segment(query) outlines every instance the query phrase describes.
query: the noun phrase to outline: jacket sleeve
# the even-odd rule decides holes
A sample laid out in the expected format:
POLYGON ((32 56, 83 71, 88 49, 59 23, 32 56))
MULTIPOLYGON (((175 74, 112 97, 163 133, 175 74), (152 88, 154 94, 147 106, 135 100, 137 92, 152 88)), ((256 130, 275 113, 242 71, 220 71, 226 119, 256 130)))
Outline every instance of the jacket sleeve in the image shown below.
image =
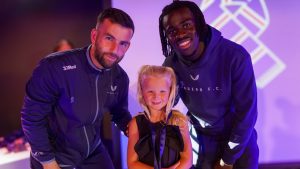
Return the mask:
POLYGON ((126 132, 128 123, 129 123, 132 117, 128 109, 128 97, 129 83, 129 79, 127 75, 125 75, 126 78, 122 78, 122 80, 119 93, 118 100, 116 104, 112 109, 111 111, 112 117, 112 121, 118 126, 120 130, 124 132, 125 135, 127 135, 126 132))
POLYGON ((233 128, 231 132, 230 138, 222 158, 226 164, 234 164, 237 158, 241 156, 253 132, 257 117, 257 94, 256 83, 252 64, 250 56, 246 50, 242 48, 242 50, 238 50, 238 55, 237 59, 233 63, 233 67, 231 71, 232 77, 232 94, 234 110, 235 111, 233 123, 233 128))
POLYGON ((26 94, 24 100, 23 106, 21 112, 21 120, 22 126, 25 136, 29 142, 31 147, 31 153, 33 157, 37 160, 42 163, 47 162, 54 160, 54 154, 48 138, 47 127, 48 123, 47 119, 47 115, 51 112, 54 104, 58 95, 55 89, 55 85, 51 74, 48 68, 49 64, 47 60, 43 59, 33 72, 32 76, 29 80, 26 85, 26 94))

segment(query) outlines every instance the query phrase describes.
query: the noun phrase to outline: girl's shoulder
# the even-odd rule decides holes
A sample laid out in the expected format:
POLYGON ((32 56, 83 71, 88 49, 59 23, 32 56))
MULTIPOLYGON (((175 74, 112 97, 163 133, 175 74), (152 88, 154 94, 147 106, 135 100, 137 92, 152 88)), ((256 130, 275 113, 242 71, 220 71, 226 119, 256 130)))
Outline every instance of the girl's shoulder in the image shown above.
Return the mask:
POLYGON ((172 116, 175 116, 173 115, 178 116, 186 116, 178 110, 174 109, 172 111, 172 116))
POLYGON ((188 120, 188 117, 184 114, 177 110, 172 110, 172 114, 170 118, 172 119, 177 118, 184 120, 188 120))
POLYGON ((146 117, 145 113, 141 112, 140 112, 135 115, 133 117, 131 121, 135 121, 134 122, 137 126, 139 130, 143 130, 149 126, 147 125, 149 122, 148 118, 146 117))
POLYGON ((139 112, 135 115, 134 115, 132 119, 134 119, 138 121, 140 121, 143 120, 141 121, 147 120, 145 113, 141 112, 139 112))
POLYGON ((172 110, 172 114, 170 118, 168 123, 172 125, 175 125, 181 127, 188 125, 189 121, 188 117, 180 112, 181 111, 176 110, 172 110))
POLYGON ((137 126, 140 122, 141 121, 145 120, 144 119, 144 113, 140 112, 138 113, 132 117, 132 118, 129 124, 130 125, 136 124, 137 126))

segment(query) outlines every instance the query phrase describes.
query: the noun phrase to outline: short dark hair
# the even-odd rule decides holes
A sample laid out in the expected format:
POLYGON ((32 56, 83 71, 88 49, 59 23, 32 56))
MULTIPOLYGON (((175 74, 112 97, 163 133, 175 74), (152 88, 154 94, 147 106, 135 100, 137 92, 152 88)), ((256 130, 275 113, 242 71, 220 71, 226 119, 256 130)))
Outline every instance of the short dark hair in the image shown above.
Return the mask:
POLYGON ((159 18, 159 28, 160 36, 162 47, 163 54, 166 58, 174 53, 172 48, 167 39, 166 33, 164 29, 163 22, 163 17, 176 10, 183 8, 188 8, 192 13, 194 17, 195 21, 196 31, 201 41, 202 41, 206 38, 208 30, 208 27, 205 21, 204 15, 198 6, 198 5, 193 2, 189 1, 173 1, 172 3, 164 7, 161 14, 159 18))
POLYGON ((105 19, 109 19, 111 22, 119 24, 127 28, 129 28, 133 30, 134 33, 134 24, 130 16, 125 12, 119 9, 115 8, 108 8, 103 11, 98 15, 97 22, 98 24, 103 22, 105 19))

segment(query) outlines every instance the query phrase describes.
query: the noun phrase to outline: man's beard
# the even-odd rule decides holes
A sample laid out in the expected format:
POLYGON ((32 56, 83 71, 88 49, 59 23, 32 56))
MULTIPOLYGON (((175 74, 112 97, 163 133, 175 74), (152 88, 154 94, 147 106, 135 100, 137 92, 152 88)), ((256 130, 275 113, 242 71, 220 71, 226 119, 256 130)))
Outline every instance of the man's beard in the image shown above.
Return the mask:
POLYGON ((104 52, 100 49, 96 47, 95 56, 95 57, 99 64, 105 68, 110 68, 114 66, 115 65, 120 62, 123 57, 120 57, 113 53, 105 52, 104 52), (115 57, 116 57, 116 59, 113 63, 109 62, 106 62, 105 59, 105 55, 111 55, 115 57))

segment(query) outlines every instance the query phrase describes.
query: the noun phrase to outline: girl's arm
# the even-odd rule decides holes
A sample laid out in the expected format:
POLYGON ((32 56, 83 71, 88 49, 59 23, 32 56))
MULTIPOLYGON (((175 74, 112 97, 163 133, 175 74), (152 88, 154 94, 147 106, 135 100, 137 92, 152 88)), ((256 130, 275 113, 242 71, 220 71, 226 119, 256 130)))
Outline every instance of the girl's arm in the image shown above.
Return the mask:
POLYGON ((137 142, 139 138, 139 134, 137 125, 136 120, 136 118, 133 118, 129 123, 128 143, 127 152, 127 161, 128 169, 153 169, 153 167, 145 164, 139 161, 138 160, 138 156, 134 149, 134 147, 137 142))
POLYGON ((184 144, 184 148, 182 153, 181 151, 180 154, 181 157, 179 161, 180 162, 176 169, 189 169, 192 165, 193 158, 192 155, 192 146, 190 138, 189 128, 188 123, 184 122, 179 125, 181 134, 183 139, 184 144))

